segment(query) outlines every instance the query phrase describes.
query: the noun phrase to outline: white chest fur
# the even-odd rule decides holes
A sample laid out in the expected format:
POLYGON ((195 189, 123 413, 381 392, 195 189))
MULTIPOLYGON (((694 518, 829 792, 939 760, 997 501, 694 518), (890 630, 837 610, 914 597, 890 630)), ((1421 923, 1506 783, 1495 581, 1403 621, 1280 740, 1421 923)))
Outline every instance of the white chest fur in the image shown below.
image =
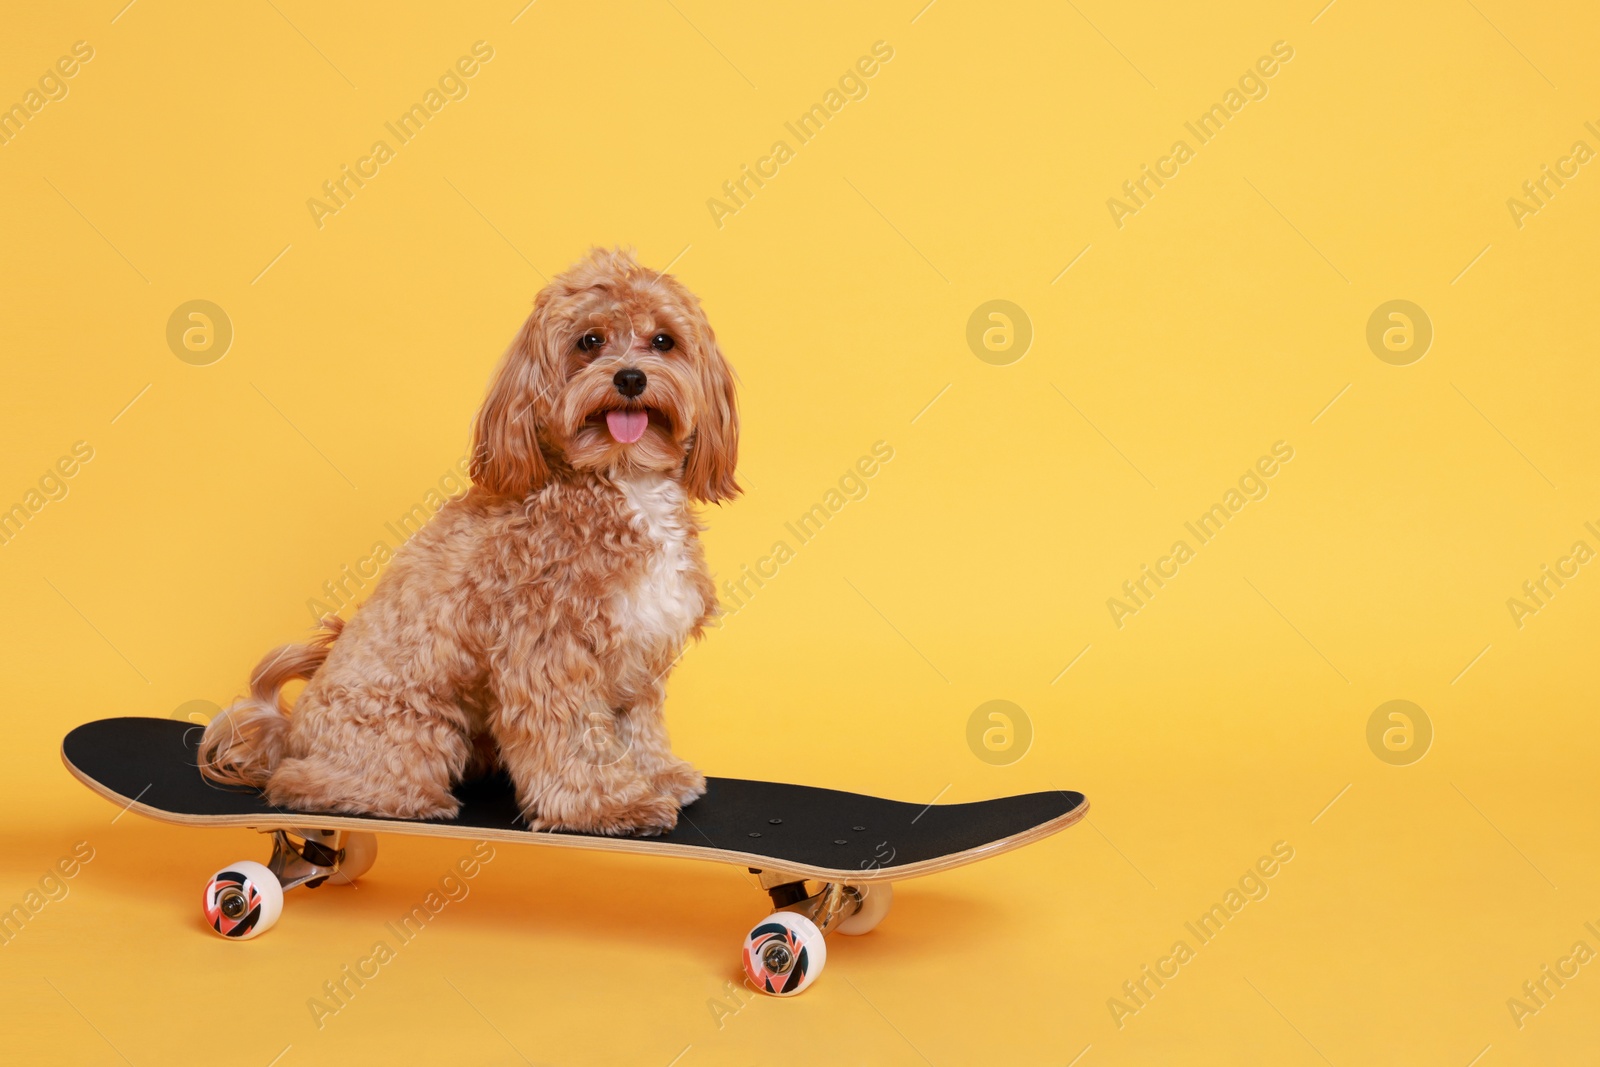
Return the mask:
POLYGON ((701 595, 691 578, 698 561, 690 549, 691 527, 682 490, 678 483, 661 475, 642 475, 616 481, 630 509, 632 522, 647 535, 652 549, 643 574, 633 588, 622 591, 617 598, 617 617, 625 635, 648 649, 671 648, 675 653, 704 609, 701 595))

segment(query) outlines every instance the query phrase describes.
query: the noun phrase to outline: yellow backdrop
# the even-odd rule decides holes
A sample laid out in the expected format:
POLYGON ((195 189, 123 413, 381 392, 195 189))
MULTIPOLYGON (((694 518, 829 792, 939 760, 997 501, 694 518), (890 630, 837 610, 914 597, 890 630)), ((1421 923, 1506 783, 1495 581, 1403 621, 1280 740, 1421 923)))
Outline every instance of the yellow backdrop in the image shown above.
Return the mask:
POLYGON ((0 947, 0 1026, 8 1062, 617 1064, 830 1063, 1542 1064, 1583 1061, 1600 1037, 1600 862, 1595 858, 1600 519, 1594 345, 1600 132, 1595 13, 1583 6, 1472 2, 1182 5, 903 3, 766 8, 695 0, 600 4, 514 0, 429 11, 264 0, 235 6, 107 0, 8 13, 0 40, 3 404, 0 426, 0 635, 9 708, 0 759, 0 908, 22 907, 0 947), (281 926, 247 946, 209 936, 197 916, 200 883, 220 863, 266 853, 253 833, 173 829, 119 813, 66 776, 56 750, 69 727, 106 714, 199 715, 234 696, 262 650, 306 632, 312 608, 405 534, 400 520, 450 488, 488 372, 545 279, 595 245, 628 244, 699 292, 742 379, 744 498, 708 515, 707 548, 731 611, 671 679, 674 744, 710 773, 817 783, 928 803, 1068 787, 1091 796, 1090 821, 1028 850, 901 887, 895 912, 872 937, 835 943, 821 982, 794 1002, 738 997, 738 938, 766 901, 736 868, 499 846, 459 899, 331 1017, 307 1007, 473 847, 392 837, 361 890, 292 894, 281 926))

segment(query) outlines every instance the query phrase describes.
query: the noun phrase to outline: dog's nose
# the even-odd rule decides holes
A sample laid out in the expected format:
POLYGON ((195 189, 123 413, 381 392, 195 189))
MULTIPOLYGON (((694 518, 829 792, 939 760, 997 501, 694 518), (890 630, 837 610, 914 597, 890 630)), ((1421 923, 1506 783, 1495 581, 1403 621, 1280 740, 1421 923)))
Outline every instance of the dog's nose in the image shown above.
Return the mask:
POLYGON ((626 368, 617 372, 614 378, 614 385, 619 392, 626 397, 633 398, 637 397, 644 392, 647 384, 647 378, 644 372, 636 368, 626 368))

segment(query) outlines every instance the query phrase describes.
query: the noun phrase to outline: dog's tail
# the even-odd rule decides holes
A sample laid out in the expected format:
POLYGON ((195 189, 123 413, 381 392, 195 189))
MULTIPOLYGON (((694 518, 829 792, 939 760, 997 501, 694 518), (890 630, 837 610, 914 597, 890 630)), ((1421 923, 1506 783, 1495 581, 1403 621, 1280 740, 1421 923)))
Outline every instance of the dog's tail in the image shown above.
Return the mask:
POLYGON ((281 690, 289 680, 309 680, 323 664, 345 623, 340 617, 329 615, 321 619, 321 630, 306 644, 281 646, 266 655, 251 674, 249 696, 237 701, 215 717, 206 727, 200 743, 198 756, 199 768, 208 779, 224 784, 263 787, 284 754, 289 724, 281 699, 281 690))

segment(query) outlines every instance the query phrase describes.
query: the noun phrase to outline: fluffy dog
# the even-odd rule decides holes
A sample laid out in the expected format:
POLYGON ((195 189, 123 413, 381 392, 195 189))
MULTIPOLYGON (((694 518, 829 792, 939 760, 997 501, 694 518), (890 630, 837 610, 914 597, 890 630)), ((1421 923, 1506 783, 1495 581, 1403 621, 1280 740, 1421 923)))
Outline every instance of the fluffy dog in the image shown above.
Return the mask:
POLYGON ((704 793, 704 777, 671 752, 663 714, 665 679, 685 644, 713 617, 716 601, 690 504, 734 498, 738 432, 734 379, 697 299, 674 278, 645 269, 629 253, 597 250, 545 287, 495 373, 474 428, 471 489, 449 502, 401 549, 373 592, 347 623, 331 617, 314 641, 269 652, 251 677, 250 693, 207 726, 200 750, 202 771, 217 782, 262 787, 273 804, 291 808, 414 818, 450 817, 459 809, 451 787, 462 778, 503 764, 530 827, 609 834, 660 833, 676 825, 679 808, 704 793), (291 679, 309 680, 290 714, 283 711, 281 689, 291 679))

